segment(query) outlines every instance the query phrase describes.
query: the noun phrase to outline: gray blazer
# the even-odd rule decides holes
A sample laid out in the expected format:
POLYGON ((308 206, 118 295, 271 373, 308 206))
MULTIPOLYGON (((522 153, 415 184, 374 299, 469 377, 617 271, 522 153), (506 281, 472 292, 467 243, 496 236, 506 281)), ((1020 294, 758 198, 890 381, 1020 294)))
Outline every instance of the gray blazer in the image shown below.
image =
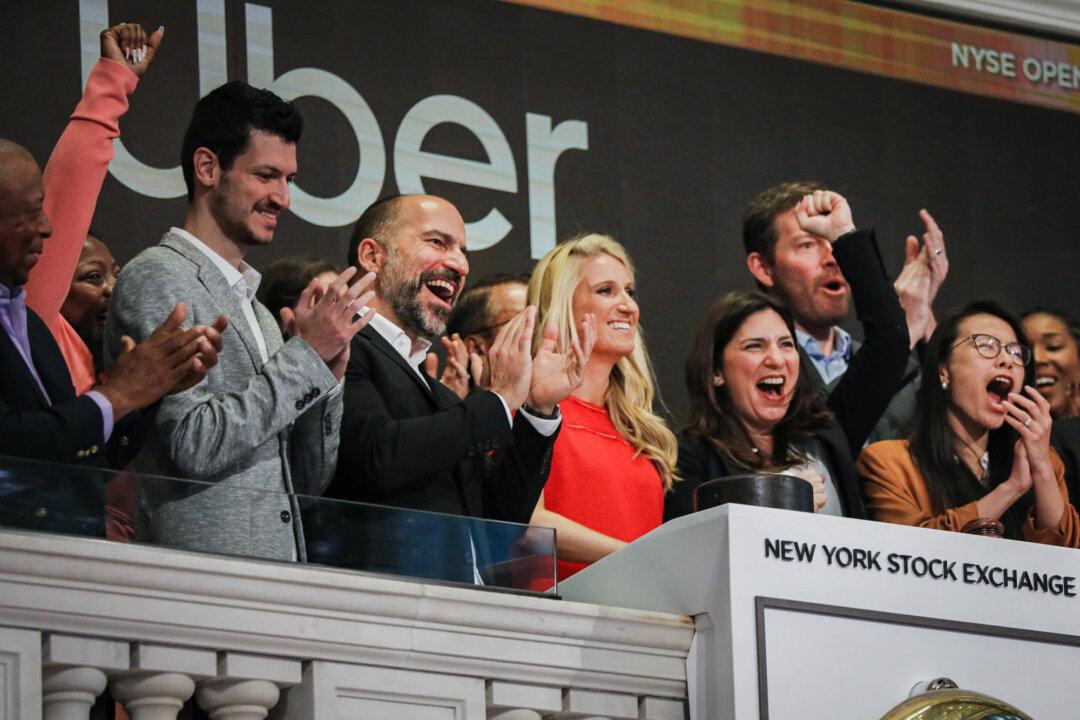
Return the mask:
POLYGON ((197 480, 206 485, 188 486, 141 477, 137 482, 136 540, 185 549, 275 559, 306 559, 298 502, 293 493, 319 495, 334 475, 342 410, 342 395, 338 382, 312 347, 297 337, 284 342, 278 325, 263 304, 252 301, 270 359, 264 364, 236 295, 213 262, 184 238, 168 232, 159 245, 143 251, 124 268, 113 292, 104 338, 107 368, 115 361, 124 334, 139 342, 149 336, 180 300, 188 306, 186 326, 212 323, 223 311, 230 317, 218 363, 200 384, 182 393, 165 396, 151 413, 152 425, 131 469, 141 473, 197 480))

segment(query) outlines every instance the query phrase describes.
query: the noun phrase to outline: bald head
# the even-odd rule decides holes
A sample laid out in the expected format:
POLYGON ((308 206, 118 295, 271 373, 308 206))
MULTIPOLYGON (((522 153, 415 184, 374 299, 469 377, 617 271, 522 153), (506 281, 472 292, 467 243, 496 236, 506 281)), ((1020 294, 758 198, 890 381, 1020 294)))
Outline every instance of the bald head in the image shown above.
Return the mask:
POLYGON ((11 141, 0 139, 0 283, 12 288, 26 283, 30 270, 36 262, 42 250, 44 239, 51 235, 52 230, 43 208, 44 194, 40 169, 31 154, 20 145, 11 141))
POLYGON ((31 154, 24 147, 13 141, 12 141, 0 137, 0 159, 1 159, 9 155, 21 155, 31 159, 33 159, 31 154))
POLYGON ((27 173, 33 174, 30 168, 40 173, 36 162, 31 154, 24 147, 12 141, 0 138, 0 203, 5 200, 7 195, 18 190, 20 185, 25 181, 27 173))
POLYGON ((377 272, 375 310, 403 330, 415 341, 418 336, 431 340, 444 333, 446 321, 462 289, 469 270, 466 253, 464 221, 455 207, 443 198, 426 195, 411 195, 380 200, 363 214, 354 232, 349 261, 364 271, 377 272))

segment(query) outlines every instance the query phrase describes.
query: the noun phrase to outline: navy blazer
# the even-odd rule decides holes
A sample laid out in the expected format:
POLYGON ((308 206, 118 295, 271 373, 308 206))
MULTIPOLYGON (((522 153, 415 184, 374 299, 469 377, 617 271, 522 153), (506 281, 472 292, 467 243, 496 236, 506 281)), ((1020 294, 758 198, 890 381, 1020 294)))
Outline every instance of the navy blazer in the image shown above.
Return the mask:
POLYGON ((96 470, 107 466, 110 460, 120 463, 137 443, 133 433, 135 418, 126 418, 114 428, 113 443, 105 443, 102 414, 98 406, 89 396, 76 397, 69 371, 58 346, 46 325, 32 310, 27 309, 27 326, 32 362, 48 396, 44 396, 14 342, 6 332, 0 332, 0 454, 11 458, 0 461, 0 525, 73 534, 104 536, 104 515, 103 476, 96 470), (68 470, 17 461, 15 457, 68 465, 68 470))

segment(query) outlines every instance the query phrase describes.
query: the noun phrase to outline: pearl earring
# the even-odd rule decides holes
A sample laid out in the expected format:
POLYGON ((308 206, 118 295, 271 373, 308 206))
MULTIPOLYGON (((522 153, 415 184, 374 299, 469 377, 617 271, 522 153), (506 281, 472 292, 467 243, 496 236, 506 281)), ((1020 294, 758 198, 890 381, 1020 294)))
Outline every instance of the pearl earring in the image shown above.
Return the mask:
POLYGON ((942 378, 941 383, 940 382, 942 391, 943 390, 947 390, 949 387, 949 380, 946 378, 942 378))

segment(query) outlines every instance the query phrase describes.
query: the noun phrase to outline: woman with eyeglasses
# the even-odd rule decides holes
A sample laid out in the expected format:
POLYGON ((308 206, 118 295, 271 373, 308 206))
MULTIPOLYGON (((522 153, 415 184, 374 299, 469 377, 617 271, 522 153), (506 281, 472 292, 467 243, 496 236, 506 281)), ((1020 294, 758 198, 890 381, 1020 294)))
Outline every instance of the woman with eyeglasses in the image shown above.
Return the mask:
POLYGON ((883 441, 869 446, 860 455, 856 468, 862 479, 866 507, 871 519, 958 532, 975 519, 1000 520, 1007 537, 1070 547, 1080 546, 1080 519, 1068 499, 1061 462, 1050 446, 1051 417, 1048 403, 1034 388, 1030 349, 1019 341, 1024 332, 1018 321, 993 302, 974 302, 939 323, 923 355, 922 378, 917 407, 917 428, 908 440, 883 441))

